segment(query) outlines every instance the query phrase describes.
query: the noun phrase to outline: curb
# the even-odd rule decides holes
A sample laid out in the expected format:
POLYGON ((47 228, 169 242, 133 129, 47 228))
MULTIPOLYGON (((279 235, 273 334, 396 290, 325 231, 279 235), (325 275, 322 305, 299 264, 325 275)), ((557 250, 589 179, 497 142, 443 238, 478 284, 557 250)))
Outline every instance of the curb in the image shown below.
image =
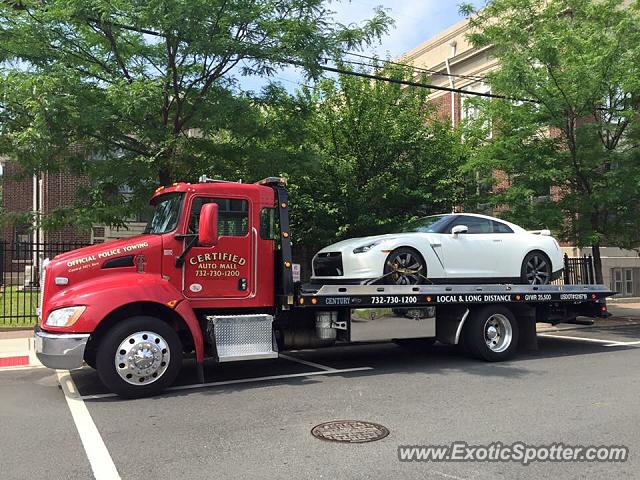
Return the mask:
POLYGON ((0 347, 3 343, 10 346, 0 353, 0 371, 35 368, 44 368, 35 355, 35 342, 33 338, 17 337, 19 338, 10 338, 0 339, 0 347), (24 344, 14 350, 11 348, 13 347, 12 342, 16 342, 14 341, 27 340, 27 350, 24 352, 24 344))

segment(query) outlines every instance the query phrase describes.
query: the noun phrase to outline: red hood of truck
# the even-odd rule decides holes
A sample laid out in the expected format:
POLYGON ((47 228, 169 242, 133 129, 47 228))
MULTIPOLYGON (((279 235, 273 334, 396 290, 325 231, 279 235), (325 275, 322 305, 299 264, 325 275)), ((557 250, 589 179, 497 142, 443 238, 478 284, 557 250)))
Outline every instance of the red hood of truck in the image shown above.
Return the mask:
POLYGON ((144 234, 124 239, 114 240, 77 249, 55 256, 52 262, 56 264, 65 264, 70 270, 97 262, 102 262, 111 258, 147 253, 149 250, 160 246, 162 242, 161 236, 148 234, 144 234))

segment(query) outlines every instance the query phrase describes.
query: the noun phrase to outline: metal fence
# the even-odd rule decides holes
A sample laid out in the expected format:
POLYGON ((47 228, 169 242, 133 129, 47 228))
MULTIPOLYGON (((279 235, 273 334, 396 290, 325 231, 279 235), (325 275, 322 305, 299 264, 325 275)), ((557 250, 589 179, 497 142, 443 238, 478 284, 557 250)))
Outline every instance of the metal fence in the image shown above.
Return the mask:
POLYGON ((59 243, 11 242, 0 241, 0 327, 27 326, 35 324, 37 317, 38 298, 40 283, 40 273, 43 260, 71 250, 85 246, 88 244, 75 242, 59 243))
POLYGON ((591 255, 585 255, 582 257, 569 257, 566 253, 564 256, 564 265, 563 276, 553 283, 558 284, 572 285, 579 284, 596 284, 594 270, 593 259, 591 255))

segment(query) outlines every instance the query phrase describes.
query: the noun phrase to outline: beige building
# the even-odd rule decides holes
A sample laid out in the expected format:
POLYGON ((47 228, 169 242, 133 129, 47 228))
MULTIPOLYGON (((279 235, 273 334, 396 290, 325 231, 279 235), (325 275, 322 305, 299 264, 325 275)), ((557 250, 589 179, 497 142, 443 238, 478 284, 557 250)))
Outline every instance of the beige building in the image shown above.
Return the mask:
MULTIPOLYGON (((486 74, 499 66, 498 61, 491 57, 491 47, 476 49, 471 46, 466 36, 471 31, 470 22, 466 19, 459 22, 401 56, 399 61, 427 71, 433 72, 430 83, 436 86, 455 88, 481 93, 491 93, 490 87, 482 80, 486 74)), ((640 258, 638 252, 605 246, 601 249, 604 282, 623 296, 640 296, 640 258)), ((430 97, 437 109, 438 115, 442 118, 447 118, 455 126, 474 114, 472 106, 464 103, 467 97, 463 94, 434 90, 430 97)), ((570 256, 577 257, 590 254, 590 248, 581 249, 574 247, 566 247, 562 249, 570 256)))
MULTIPOLYGON (((463 89, 467 91, 482 93, 490 93, 490 87, 482 81, 486 73, 497 67, 498 62, 490 56, 491 47, 476 49, 471 46, 467 38, 470 28, 469 21, 465 19, 457 23, 431 39, 426 41, 402 56, 400 61, 434 73, 429 83, 438 86, 463 89)), ((454 126, 458 125, 467 115, 474 114, 465 103, 466 95, 437 90, 430 96, 437 107, 439 115, 450 119, 454 126)))

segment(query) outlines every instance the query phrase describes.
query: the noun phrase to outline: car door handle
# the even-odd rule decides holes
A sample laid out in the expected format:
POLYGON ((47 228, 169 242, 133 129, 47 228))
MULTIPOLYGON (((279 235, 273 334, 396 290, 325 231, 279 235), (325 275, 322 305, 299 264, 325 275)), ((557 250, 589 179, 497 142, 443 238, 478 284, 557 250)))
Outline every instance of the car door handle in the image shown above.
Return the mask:
POLYGON ((493 242, 502 242, 502 239, 493 239, 493 242))

